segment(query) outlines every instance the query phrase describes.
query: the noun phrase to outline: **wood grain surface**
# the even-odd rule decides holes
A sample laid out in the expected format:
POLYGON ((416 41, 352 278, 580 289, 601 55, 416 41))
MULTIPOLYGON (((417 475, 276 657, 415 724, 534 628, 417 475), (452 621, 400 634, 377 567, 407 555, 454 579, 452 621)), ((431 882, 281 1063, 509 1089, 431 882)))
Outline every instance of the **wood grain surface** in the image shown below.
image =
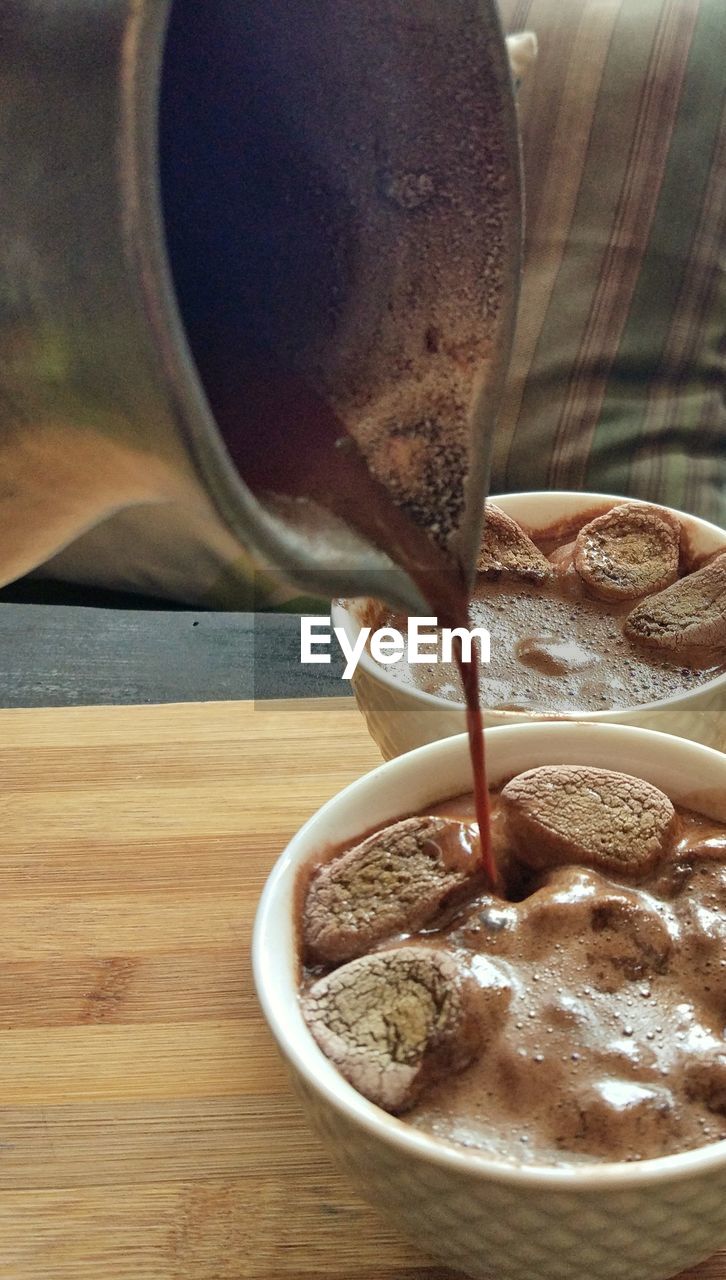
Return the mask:
MULTIPOLYGON (((1 711, 2 892, 0 899, 0 1275, 3 1280, 446 1280, 454 1274, 433 1265, 392 1232, 345 1184, 302 1119, 253 997, 249 960, 250 930, 256 902, 267 871, 291 834, 321 802, 380 761, 351 699, 309 701, 1 711)), ((725 1254, 689 1274, 694 1280, 726 1280, 725 1254)))

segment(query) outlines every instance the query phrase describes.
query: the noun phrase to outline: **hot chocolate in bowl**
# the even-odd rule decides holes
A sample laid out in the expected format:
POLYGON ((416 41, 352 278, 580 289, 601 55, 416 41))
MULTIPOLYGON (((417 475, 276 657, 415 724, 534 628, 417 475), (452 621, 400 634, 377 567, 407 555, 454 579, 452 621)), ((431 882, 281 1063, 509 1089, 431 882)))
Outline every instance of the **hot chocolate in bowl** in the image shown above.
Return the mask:
MULTIPOLYGON (((726 1142, 721 1141, 654 1158, 624 1160, 620 1152, 586 1164, 556 1161, 531 1164, 463 1147, 386 1113, 353 1089, 320 1050, 302 1016, 299 992, 300 871, 332 846, 341 847, 410 813, 426 812, 471 786, 467 742, 463 736, 432 744, 386 764, 330 801, 293 840, 269 880, 258 914, 254 942, 255 976, 261 1004, 312 1122, 364 1195, 382 1208, 397 1225, 442 1262, 474 1277, 502 1276, 510 1280, 580 1280, 585 1270, 590 1280, 663 1280, 714 1252, 726 1242, 726 1142)), ((625 726, 546 723, 495 729, 486 733, 490 778, 494 789, 528 769, 550 765, 584 765, 627 773, 663 791, 679 809, 696 809, 718 824, 726 822, 726 759, 719 753, 674 737, 625 726)))
MULTIPOLYGON (((683 736, 723 750, 726 746, 726 676, 722 672, 696 673, 676 667, 644 667, 639 674, 649 691, 638 702, 630 688, 628 701, 618 705, 617 678, 623 678, 608 650, 608 635, 621 624, 622 603, 610 608, 604 601, 592 601, 592 619, 582 614, 582 635, 573 634, 569 602, 541 599, 536 586, 524 584, 521 595, 531 617, 533 637, 537 638, 539 616, 547 606, 555 613, 563 634, 551 635, 554 663, 576 667, 580 649, 589 659, 595 644, 587 629, 591 621, 603 632, 598 667, 574 675, 573 684, 592 685, 591 696, 580 706, 571 693, 557 703, 557 681, 521 662, 517 675, 522 679, 516 697, 500 698, 494 707, 484 685, 483 702, 486 725, 493 727, 545 719, 576 719, 592 723, 611 722, 637 725, 683 736), (553 689, 549 702, 527 705, 520 698, 529 678, 553 689)), ((395 675, 393 667, 383 668, 365 650, 353 678, 353 689, 371 733, 386 759, 428 742, 465 730, 465 712, 461 698, 440 696, 395 675)), ((491 501, 546 544, 548 534, 582 523, 628 499, 595 493, 535 492, 493 497, 491 501)), ((726 532, 695 516, 673 512, 682 525, 689 558, 693 564, 726 548, 726 532)), ((333 625, 344 627, 351 641, 372 614, 371 601, 346 601, 333 604, 333 625)), ((503 609, 510 609, 516 593, 497 583, 485 584, 492 597, 503 591, 503 609)), ((496 622, 491 635, 492 655, 498 642, 505 644, 516 627, 502 626, 498 639, 496 622)), ((498 614, 506 624, 507 614, 498 614)))

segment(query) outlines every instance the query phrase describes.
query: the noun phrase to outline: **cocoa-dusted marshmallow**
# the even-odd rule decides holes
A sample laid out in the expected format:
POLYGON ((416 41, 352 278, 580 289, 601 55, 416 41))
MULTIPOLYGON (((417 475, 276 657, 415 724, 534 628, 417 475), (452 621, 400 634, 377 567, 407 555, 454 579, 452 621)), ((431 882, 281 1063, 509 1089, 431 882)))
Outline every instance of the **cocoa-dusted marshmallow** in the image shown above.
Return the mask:
POLYGON ((678 575, 680 548, 680 524, 671 512, 634 503, 625 503, 614 507, 582 527, 575 541, 574 562, 577 572, 591 594, 601 599, 612 600, 635 599, 651 592, 660 591, 676 580, 678 575))
POLYGON ((667 650, 675 650, 688 647, 726 644, 726 554, 722 554, 701 569, 688 575, 659 593, 648 598, 635 607, 626 619, 624 630, 629 639, 651 647, 667 650))
POLYGON ((414 931, 424 926, 444 904, 463 890, 479 869, 479 839, 477 826, 441 817, 418 816, 401 820, 378 832, 317 870, 308 888, 303 917, 304 944, 307 958, 315 963, 337 964, 355 958, 398 933, 414 931))
MULTIPOLYGON (((319 980, 303 999, 303 1014, 320 1048, 359 1092, 388 1111, 399 1112, 411 1107, 424 1088, 450 1073, 460 1071, 474 1059, 481 1047, 485 1028, 477 1007, 479 993, 473 980, 462 973, 453 957, 445 952, 411 946, 360 957, 319 980)), ((496 992, 493 1000, 501 1002, 501 992, 496 992)))
POLYGON ((518 523, 493 504, 487 502, 485 510, 485 522, 477 564, 477 572, 487 578, 521 579, 541 583, 552 577, 552 568, 544 554, 539 550, 518 523))
POLYGON ((507 827, 519 857, 530 867, 541 868, 565 864, 581 864, 630 878, 639 878, 650 870, 673 845, 677 824, 675 810, 667 796, 657 788, 639 778, 606 769, 575 765, 554 765, 531 769, 512 779, 503 789, 501 795, 506 815, 507 827))

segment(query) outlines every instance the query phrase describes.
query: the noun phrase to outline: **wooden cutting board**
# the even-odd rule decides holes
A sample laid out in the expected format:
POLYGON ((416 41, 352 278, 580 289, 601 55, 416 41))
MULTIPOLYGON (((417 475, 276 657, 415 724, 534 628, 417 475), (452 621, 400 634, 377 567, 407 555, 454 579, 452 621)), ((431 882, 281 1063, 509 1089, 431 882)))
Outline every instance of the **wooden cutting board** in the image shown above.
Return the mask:
MULTIPOLYGON (((381 761, 351 700, 333 700, 0 712, 2 843, 0 913, 0 1275, 4 1280, 448 1280, 453 1274, 433 1265, 398 1237, 348 1189, 303 1121, 254 1000, 249 963, 250 928, 260 888, 277 854, 304 818, 348 782, 381 761)), ((690 1274, 693 1280, 726 1280, 726 1253, 690 1274)))

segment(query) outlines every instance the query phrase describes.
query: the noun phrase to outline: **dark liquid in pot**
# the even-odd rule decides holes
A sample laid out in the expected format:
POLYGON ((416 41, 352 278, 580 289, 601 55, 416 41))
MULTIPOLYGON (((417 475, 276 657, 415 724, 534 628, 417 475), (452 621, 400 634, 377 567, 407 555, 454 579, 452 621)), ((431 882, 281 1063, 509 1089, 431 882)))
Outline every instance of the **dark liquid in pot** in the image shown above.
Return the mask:
MULTIPOLYGON (((205 343, 195 350, 198 367, 213 411, 231 457, 245 481, 258 496, 267 493, 316 502, 388 554, 414 581, 442 627, 469 628, 469 589, 462 566, 438 546, 393 502, 384 485, 372 476, 357 445, 333 411, 300 376, 277 369, 260 353, 242 359, 226 345, 205 343)), ((454 655, 464 691, 476 806, 484 867, 492 886, 497 880, 491 845, 489 805, 476 649, 469 663, 463 661, 460 639, 455 639, 454 655)))
MULTIPOLYGON (((165 44, 159 112, 160 175, 166 242, 176 296, 189 344, 216 421, 239 473, 254 494, 313 500, 384 551, 409 574, 443 626, 468 626, 468 586, 461 568, 395 505, 385 487, 374 479, 356 445, 332 410, 295 371, 315 364, 313 353, 331 339, 352 285, 357 236, 355 211, 308 155, 294 119, 271 107, 270 52, 260 34, 263 7, 213 6, 200 28, 192 0, 177 0, 171 9, 165 44)), ((477 679, 461 665, 469 712, 469 727, 484 858, 493 878, 477 679)), ((287 53, 296 57, 293 27, 287 53)), ((290 76, 300 74, 299 62, 290 62, 290 76)))

